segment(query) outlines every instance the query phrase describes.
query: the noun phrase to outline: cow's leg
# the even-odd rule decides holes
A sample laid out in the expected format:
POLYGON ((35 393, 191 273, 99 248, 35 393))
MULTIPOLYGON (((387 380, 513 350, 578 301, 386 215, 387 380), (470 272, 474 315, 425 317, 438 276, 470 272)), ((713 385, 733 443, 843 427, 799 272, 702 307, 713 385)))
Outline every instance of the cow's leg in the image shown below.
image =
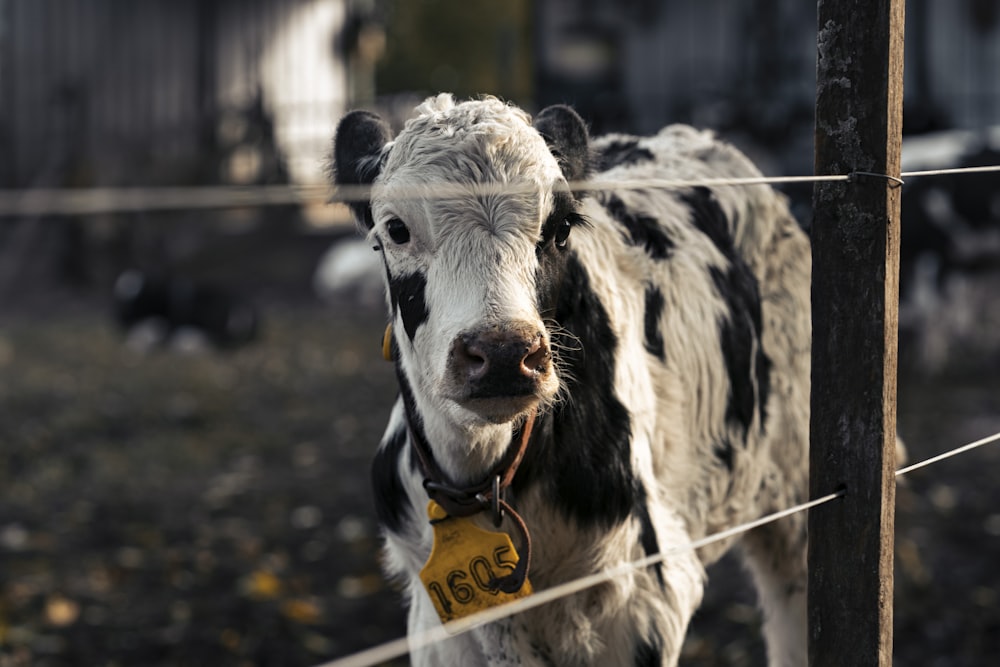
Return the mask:
POLYGON ((800 513, 754 530, 745 536, 742 543, 746 563, 753 576, 764 619, 763 629, 768 649, 768 663, 770 667, 797 667, 807 664, 807 608, 806 603, 807 581, 806 513, 800 513))

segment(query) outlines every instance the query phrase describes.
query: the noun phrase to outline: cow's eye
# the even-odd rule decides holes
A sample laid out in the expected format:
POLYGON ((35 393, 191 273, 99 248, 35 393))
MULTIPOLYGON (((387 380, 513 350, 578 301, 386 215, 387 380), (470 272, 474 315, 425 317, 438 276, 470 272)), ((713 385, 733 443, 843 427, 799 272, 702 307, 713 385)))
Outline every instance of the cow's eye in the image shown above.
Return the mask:
POLYGON ((400 245, 405 244, 410 241, 410 232, 404 222, 397 218, 393 218, 387 222, 386 226, 390 239, 395 243, 400 245))
POLYGON ((568 218, 561 221, 557 226, 553 237, 555 245, 561 248, 565 247, 572 228, 572 223, 568 218))

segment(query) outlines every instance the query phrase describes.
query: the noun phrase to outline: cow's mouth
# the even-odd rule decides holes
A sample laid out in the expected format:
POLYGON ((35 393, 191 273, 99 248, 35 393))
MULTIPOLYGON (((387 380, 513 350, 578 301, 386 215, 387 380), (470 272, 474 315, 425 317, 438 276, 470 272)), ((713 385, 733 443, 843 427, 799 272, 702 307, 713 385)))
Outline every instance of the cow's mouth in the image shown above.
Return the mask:
POLYGON ((539 397, 533 393, 525 395, 494 396, 490 397, 470 397, 459 402, 464 408, 474 413, 484 420, 496 424, 506 423, 523 416, 537 407, 540 401, 539 397))

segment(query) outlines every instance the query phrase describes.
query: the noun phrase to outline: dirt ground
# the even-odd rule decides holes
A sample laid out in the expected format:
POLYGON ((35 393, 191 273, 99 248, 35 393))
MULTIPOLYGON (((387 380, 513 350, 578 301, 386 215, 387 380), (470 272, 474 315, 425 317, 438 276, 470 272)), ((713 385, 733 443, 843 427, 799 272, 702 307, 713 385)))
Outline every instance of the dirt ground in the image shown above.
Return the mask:
MULTIPOLYGON (((92 295, 56 298, 0 313, 0 667, 129 666, 312 666, 403 635, 405 626, 398 593, 380 575, 367 468, 395 394, 391 369, 379 356, 383 314, 348 302, 324 305, 308 297, 264 299, 264 334, 255 344, 229 352, 138 351, 127 347, 109 319, 107 303, 92 295)), ((898 492, 894 663, 899 666, 970 667, 994 664, 1000 649, 1000 445, 992 445, 911 474, 898 492)), ((915 461, 1000 430, 1000 355, 929 377, 903 369, 900 377, 899 428, 915 461)), ((706 602, 693 621, 681 663, 689 667, 764 665, 759 614, 735 558, 713 567, 706 602)))

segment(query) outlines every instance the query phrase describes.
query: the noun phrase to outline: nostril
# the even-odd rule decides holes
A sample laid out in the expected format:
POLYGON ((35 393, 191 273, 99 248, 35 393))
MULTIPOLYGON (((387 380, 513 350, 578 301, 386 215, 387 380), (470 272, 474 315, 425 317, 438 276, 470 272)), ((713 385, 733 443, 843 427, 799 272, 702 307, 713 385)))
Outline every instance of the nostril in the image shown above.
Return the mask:
POLYGON ((481 346, 474 341, 461 340, 455 349, 455 362, 468 378, 475 379, 481 377, 486 374, 489 368, 489 363, 487 353, 483 350, 481 346))
POLYGON ((522 360, 520 369, 522 373, 529 376, 547 371, 550 358, 551 357, 549 349, 543 338, 540 336, 535 339, 528 349, 526 354, 522 360))

